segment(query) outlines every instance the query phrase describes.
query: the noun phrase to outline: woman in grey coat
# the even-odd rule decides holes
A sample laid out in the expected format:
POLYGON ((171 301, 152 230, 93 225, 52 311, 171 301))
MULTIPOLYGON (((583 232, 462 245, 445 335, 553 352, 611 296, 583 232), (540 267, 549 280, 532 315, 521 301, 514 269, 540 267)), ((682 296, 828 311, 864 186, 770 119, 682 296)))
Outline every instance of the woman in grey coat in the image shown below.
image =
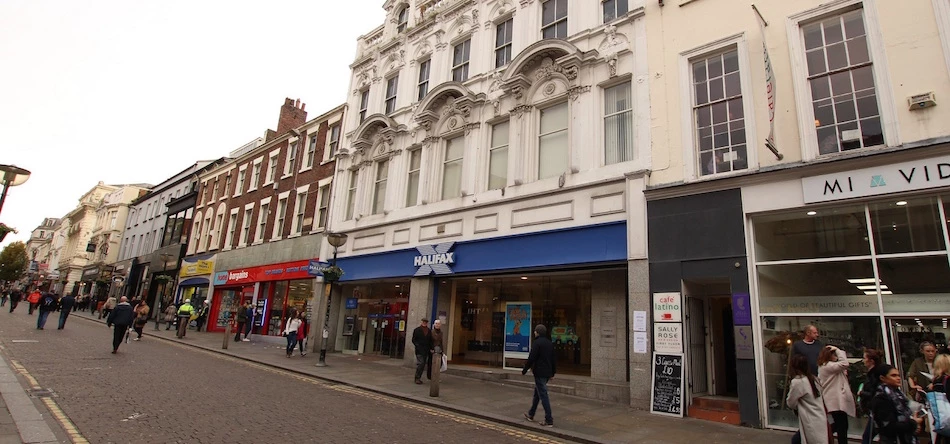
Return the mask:
POLYGON ((789 368, 790 373, 793 378, 790 383, 786 402, 789 407, 797 411, 799 422, 799 429, 802 444, 828 444, 828 425, 823 402, 816 378, 811 374, 807 358, 797 354, 792 356, 789 368))

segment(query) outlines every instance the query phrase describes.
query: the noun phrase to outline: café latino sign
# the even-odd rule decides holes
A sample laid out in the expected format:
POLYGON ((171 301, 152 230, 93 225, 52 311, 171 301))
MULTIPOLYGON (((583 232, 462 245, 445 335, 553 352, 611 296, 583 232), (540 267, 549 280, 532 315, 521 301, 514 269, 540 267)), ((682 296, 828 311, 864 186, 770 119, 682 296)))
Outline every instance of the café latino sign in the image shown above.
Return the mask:
POLYGON ((936 188, 950 185, 950 155, 938 157, 829 174, 802 178, 802 183, 804 203, 817 203, 845 199, 936 188))

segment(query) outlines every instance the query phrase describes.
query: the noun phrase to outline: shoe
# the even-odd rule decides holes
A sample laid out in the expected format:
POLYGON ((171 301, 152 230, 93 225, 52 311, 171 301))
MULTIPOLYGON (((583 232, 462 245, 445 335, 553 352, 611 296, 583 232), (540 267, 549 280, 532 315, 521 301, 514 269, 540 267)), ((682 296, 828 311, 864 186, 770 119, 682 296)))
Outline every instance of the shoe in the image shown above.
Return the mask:
POLYGON ((114 350, 110 353, 115 354, 117 353, 117 350, 114 350))
POLYGON ((531 416, 526 412, 524 412, 523 415, 526 420, 530 422, 534 422, 534 420, 533 416, 531 416))
POLYGON ((247 338, 245 338, 241 340, 243 341, 241 342, 251 342, 251 340, 247 338))
POLYGON ((63 330, 63 327, 58 327, 57 330, 63 330))
POLYGON ((138 341, 141 339, 139 338, 133 338, 134 341, 138 341))
POLYGON ((543 427, 553 427, 555 423, 551 422, 544 421, 539 424, 543 427))
POLYGON ((301 352, 300 356, 302 357, 306 356, 307 353, 305 352, 301 352))
POLYGON ((424 383, 420 380, 422 379, 415 379, 415 384, 419 384, 420 385, 424 383))

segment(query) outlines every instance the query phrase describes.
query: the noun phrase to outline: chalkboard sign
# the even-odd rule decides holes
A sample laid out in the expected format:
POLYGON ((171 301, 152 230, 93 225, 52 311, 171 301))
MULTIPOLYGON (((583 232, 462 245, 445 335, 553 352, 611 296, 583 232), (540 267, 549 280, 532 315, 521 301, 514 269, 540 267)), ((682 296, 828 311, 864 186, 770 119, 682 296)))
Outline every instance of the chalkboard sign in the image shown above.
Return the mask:
POLYGON ((659 353, 654 353, 651 390, 651 412, 664 415, 683 417, 683 391, 684 387, 683 372, 683 354, 659 353))

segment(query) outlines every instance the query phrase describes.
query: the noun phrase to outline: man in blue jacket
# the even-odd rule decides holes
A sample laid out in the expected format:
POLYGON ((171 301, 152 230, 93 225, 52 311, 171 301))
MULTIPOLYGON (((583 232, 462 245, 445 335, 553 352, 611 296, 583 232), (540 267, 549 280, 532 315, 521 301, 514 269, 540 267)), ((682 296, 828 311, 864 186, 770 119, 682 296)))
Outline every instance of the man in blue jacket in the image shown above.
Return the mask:
POLYGON ((540 400, 545 413, 545 420, 539 424, 548 427, 553 427, 553 418, 547 388, 547 384, 554 376, 556 372, 556 359, 552 342, 547 336, 547 329, 542 323, 534 328, 534 340, 527 360, 522 371, 523 376, 530 369, 534 375, 535 383, 532 405, 528 412, 524 412, 524 416, 528 421, 533 421, 540 400))
POLYGON ((116 354, 120 344, 121 344, 129 327, 133 322, 135 315, 131 305, 128 302, 128 297, 122 296, 119 303, 115 307, 109 314, 107 318, 107 326, 111 328, 114 324, 114 330, 113 349, 112 354, 116 354))

